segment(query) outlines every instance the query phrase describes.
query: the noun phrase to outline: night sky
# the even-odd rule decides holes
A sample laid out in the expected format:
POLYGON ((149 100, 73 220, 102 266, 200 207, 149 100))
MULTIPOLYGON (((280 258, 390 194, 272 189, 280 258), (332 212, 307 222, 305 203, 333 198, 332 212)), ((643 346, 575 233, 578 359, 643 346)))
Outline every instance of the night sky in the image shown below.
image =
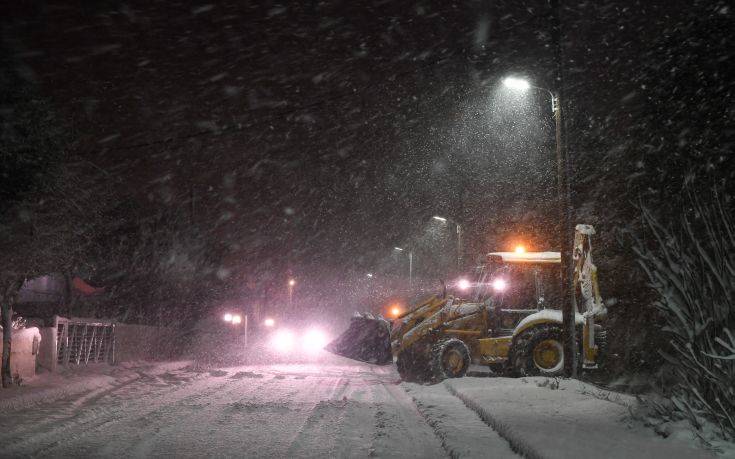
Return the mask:
MULTIPOLYGON (((453 271, 453 229, 432 224, 431 215, 443 215, 463 224, 466 268, 481 254, 523 239, 536 249, 557 249, 553 129, 549 99, 544 93, 511 94, 499 84, 508 73, 527 77, 540 87, 555 85, 549 6, 546 1, 446 2, 359 1, 309 2, 104 2, 22 2, 14 5, 3 26, 4 48, 12 53, 19 71, 51 100, 73 138, 73 149, 115 176, 115 186, 152 213, 163 207, 182 207, 203 236, 223 246, 220 275, 234 287, 264 276, 282 280, 291 274, 304 281, 303 291, 324 297, 372 271, 394 276, 403 262, 393 252, 393 246, 414 246, 421 255, 417 275, 430 279, 445 277, 453 271)), ((711 171, 731 158, 733 128, 718 130, 732 119, 732 65, 726 61, 731 49, 732 12, 724 2, 684 1, 561 2, 568 151, 575 166, 572 186, 578 218, 599 226, 606 245, 616 239, 613 231, 635 218, 630 204, 652 195, 656 203, 677 195, 688 173, 711 164, 711 171)), ((720 171, 710 181, 731 179, 729 171, 720 171)))

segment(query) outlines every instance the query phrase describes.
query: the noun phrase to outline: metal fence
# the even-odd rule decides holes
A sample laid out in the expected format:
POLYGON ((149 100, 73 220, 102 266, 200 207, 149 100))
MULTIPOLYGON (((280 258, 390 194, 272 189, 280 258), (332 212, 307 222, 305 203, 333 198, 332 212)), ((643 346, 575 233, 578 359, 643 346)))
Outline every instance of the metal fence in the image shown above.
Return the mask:
POLYGON ((110 322, 101 322, 85 319, 68 319, 56 316, 55 321, 57 344, 56 348, 58 365, 86 365, 92 363, 115 363, 115 324, 110 322))

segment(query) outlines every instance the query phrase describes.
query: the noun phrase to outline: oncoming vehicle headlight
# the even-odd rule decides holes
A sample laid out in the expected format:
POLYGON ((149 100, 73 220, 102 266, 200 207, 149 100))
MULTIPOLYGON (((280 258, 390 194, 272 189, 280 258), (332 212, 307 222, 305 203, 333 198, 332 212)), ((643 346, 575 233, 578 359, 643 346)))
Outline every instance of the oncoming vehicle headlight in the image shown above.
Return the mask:
POLYGON ((274 349, 279 352, 283 353, 292 351, 295 343, 295 337, 293 333, 289 330, 282 329, 284 330, 278 330, 273 336, 271 340, 271 344, 274 349))
POLYGON ((327 338, 325 334, 321 331, 316 329, 311 330, 307 331, 303 338, 303 347, 306 352, 311 353, 315 353, 321 351, 327 343, 327 338))

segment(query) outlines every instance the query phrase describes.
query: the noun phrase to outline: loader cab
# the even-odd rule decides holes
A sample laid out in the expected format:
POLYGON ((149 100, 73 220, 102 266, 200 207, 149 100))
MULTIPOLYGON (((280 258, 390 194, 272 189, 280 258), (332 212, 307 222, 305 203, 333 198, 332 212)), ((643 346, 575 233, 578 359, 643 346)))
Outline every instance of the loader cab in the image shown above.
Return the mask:
POLYGON ((542 309, 559 309, 560 301, 560 256, 558 252, 532 252, 519 254, 514 252, 495 252, 488 254, 485 265, 479 267, 474 298, 478 302, 483 302, 489 305, 492 311, 490 318, 490 335, 502 335, 511 333, 522 319, 542 309))

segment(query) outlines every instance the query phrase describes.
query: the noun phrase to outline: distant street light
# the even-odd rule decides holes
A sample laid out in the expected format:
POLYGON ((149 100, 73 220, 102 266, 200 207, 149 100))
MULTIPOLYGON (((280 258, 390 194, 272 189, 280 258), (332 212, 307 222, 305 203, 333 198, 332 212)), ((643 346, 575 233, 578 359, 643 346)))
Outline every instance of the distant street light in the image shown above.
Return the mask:
MULTIPOLYGON (((413 251, 409 250, 408 254, 409 264, 409 287, 413 286, 412 285, 413 269, 413 251)), ((398 252, 404 252, 404 248, 398 247, 394 247, 394 250, 398 252)))
POLYGON ((565 336, 565 354, 572 358, 565 360, 565 371, 568 376, 576 377, 577 370, 576 359, 576 331, 575 327, 576 301, 572 284, 573 275, 572 254, 571 194, 569 181, 570 167, 562 139, 562 117, 560 96, 559 91, 555 91, 530 84, 526 79, 511 77, 502 79, 503 85, 513 90, 524 91, 531 89, 545 91, 551 98, 551 108, 555 122, 558 201, 561 220, 560 242, 562 298, 566 299, 562 303, 562 319, 565 336))
POLYGON ((451 222, 456 226, 457 244, 456 248, 457 250, 457 269, 461 271, 462 265, 462 229, 461 224, 449 218, 435 215, 431 218, 438 221, 444 223, 451 222))
POLYGON ((373 278, 374 275, 372 273, 368 273, 365 275, 369 278, 373 278))

